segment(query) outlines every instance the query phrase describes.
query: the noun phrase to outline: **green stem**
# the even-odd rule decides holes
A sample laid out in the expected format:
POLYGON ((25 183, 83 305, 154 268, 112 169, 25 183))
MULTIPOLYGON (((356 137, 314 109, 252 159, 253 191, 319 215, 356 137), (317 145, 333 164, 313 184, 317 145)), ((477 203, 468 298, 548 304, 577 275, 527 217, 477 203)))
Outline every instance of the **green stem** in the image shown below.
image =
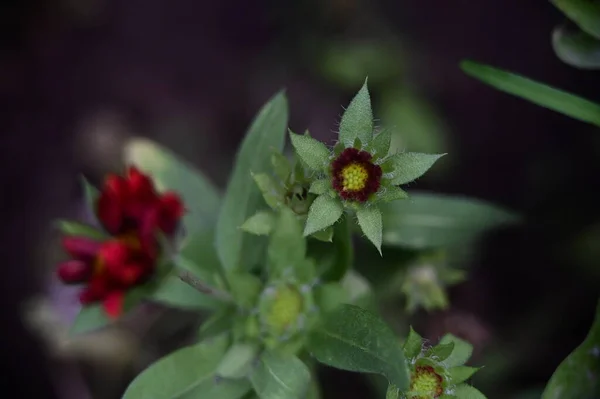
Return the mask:
POLYGON ((233 300, 230 294, 225 291, 220 290, 212 287, 207 284, 195 276, 189 271, 180 269, 178 275, 181 280, 199 292, 203 294, 211 296, 225 302, 232 302, 233 300))

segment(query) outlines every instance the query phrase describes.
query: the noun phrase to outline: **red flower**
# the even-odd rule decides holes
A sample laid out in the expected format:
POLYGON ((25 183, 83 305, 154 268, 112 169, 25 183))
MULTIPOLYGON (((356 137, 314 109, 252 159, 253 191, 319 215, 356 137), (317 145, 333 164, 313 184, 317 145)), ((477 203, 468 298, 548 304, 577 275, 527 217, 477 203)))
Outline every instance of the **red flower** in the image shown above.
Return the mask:
POLYGON ((353 148, 347 148, 331 163, 332 185, 343 199, 361 202, 366 202, 370 196, 378 191, 381 183, 382 171, 381 167, 371 162, 372 156, 369 152, 363 151, 353 148))
POLYGON ((154 272, 160 248, 155 234, 160 231, 169 236, 174 233, 184 212, 183 204, 177 195, 173 193, 158 194, 151 180, 132 166, 128 169, 127 178, 111 175, 107 177, 98 201, 98 217, 104 227, 113 237, 101 242, 83 237, 64 237, 63 246, 72 259, 62 263, 58 269, 58 277, 67 284, 87 284, 79 296, 83 305, 101 301, 108 315, 114 317, 118 316, 122 311, 124 295, 129 289, 146 281, 154 272))

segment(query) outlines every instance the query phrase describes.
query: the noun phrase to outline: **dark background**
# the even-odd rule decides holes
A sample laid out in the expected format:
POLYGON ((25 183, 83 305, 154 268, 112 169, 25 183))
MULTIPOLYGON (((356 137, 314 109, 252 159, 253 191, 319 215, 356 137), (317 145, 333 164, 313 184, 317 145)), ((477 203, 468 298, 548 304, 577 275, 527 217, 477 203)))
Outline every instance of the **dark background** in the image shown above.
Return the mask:
MULTIPOLYGON (((457 66, 461 59, 470 58, 523 74, 594 100, 599 101, 599 74, 572 68, 558 61, 550 45, 551 30, 565 19, 549 2, 522 1, 361 0, 243 1, 152 0, 6 1, 0 7, 0 90, 2 122, 2 217, 3 276, 0 280, 2 310, 2 366, 0 384, 21 393, 17 397, 51 397, 57 383, 48 371, 71 367, 51 357, 41 339, 27 329, 21 316, 27 300, 47 289, 56 240, 50 221, 57 217, 76 217, 81 204, 79 172, 97 184, 105 172, 120 168, 120 149, 126 137, 143 135, 152 138, 202 168, 219 186, 224 187, 235 150, 254 113, 276 91, 285 86, 290 101, 292 130, 310 129, 315 137, 330 141, 342 108, 361 84, 351 77, 369 74, 376 117, 389 92, 415 95, 431 110, 429 118, 441 121, 426 143, 407 131, 409 150, 449 150, 444 169, 410 187, 481 198, 524 214, 525 225, 488 235, 471 267, 470 281, 452 289, 452 310, 416 318, 434 336, 442 329, 461 328, 467 318, 486 331, 479 361, 495 371, 474 382, 490 398, 517 398, 521 392, 542 387, 560 361, 582 340, 590 326, 598 290, 599 191, 598 186, 600 138, 592 127, 495 91, 465 76, 457 66), (335 64, 336 48, 385 48, 335 64), (458 319, 445 328, 448 317, 458 314, 458 319)), ((363 384, 337 372, 324 372, 325 397, 368 397, 363 384)), ((72 398, 87 397, 73 392, 72 398)))

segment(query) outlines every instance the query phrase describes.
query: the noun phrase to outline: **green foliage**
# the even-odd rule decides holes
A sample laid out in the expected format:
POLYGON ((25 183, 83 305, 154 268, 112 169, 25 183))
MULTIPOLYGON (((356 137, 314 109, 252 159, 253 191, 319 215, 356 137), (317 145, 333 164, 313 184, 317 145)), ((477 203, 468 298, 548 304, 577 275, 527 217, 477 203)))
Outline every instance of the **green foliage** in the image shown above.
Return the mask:
POLYGON ((574 22, 584 31, 595 38, 600 39, 600 4, 590 0, 550 0, 553 4, 574 22))
POLYGON ((342 215, 344 210, 341 202, 335 198, 330 197, 325 195, 321 195, 315 199, 310 208, 308 215, 308 217, 304 231, 304 235, 307 236, 316 232, 324 229, 332 225, 339 220, 342 215))
POLYGON ((89 305, 82 308, 76 317, 71 327, 70 332, 72 334, 82 334, 94 331, 104 327, 111 322, 110 321, 100 304, 92 304, 94 305, 89 305))
POLYGON ((373 135, 373 115, 371 107, 371 101, 366 79, 363 86, 352 100, 342 116, 339 129, 339 140, 347 146, 352 146, 357 138, 364 144, 368 144, 371 140, 373 135))
POLYGON ((600 126, 600 105, 577 96, 518 75, 489 66, 469 61, 462 61, 461 67, 465 73, 501 91, 520 97, 533 103, 571 117, 578 120, 592 124, 596 126, 600 126))
POLYGON ((392 157, 390 161, 393 162, 396 172, 392 180, 392 184, 397 185, 405 184, 413 181, 421 176, 430 169, 437 160, 447 154, 432 154, 412 153, 400 153, 392 157))
POLYGON ((85 237, 98 240, 101 240, 107 237, 106 233, 88 225, 76 222, 65 220, 58 220, 55 224, 58 229, 65 235, 72 236, 78 236, 85 237))
POLYGON ((358 209, 356 214, 359 226, 365 235, 375 246, 381 255, 382 235, 382 231, 383 227, 382 216, 380 209, 376 207, 365 207, 358 209))
POLYGON ((283 355, 276 352, 268 351, 261 356, 258 366, 253 371, 250 378, 252 385, 259 398, 264 399, 278 399, 282 398, 297 399, 301 399, 306 395, 310 380, 310 372, 304 363, 296 357, 292 355, 283 355))
POLYGON ((600 69, 600 41, 586 33, 581 31, 572 31, 563 26, 555 28, 552 35, 552 42, 553 48, 557 56, 565 63, 581 69, 600 69))

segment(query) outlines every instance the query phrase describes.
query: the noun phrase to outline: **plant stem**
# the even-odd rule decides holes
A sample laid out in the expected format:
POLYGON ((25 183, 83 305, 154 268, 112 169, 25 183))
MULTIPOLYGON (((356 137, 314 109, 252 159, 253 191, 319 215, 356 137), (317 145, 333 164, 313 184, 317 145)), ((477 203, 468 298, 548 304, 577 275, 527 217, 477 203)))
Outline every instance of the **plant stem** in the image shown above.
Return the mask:
POLYGON ((201 293, 207 295, 214 297, 222 301, 231 302, 233 299, 230 294, 224 291, 219 290, 208 285, 196 277, 190 272, 186 270, 180 270, 178 274, 179 278, 184 282, 201 293))

